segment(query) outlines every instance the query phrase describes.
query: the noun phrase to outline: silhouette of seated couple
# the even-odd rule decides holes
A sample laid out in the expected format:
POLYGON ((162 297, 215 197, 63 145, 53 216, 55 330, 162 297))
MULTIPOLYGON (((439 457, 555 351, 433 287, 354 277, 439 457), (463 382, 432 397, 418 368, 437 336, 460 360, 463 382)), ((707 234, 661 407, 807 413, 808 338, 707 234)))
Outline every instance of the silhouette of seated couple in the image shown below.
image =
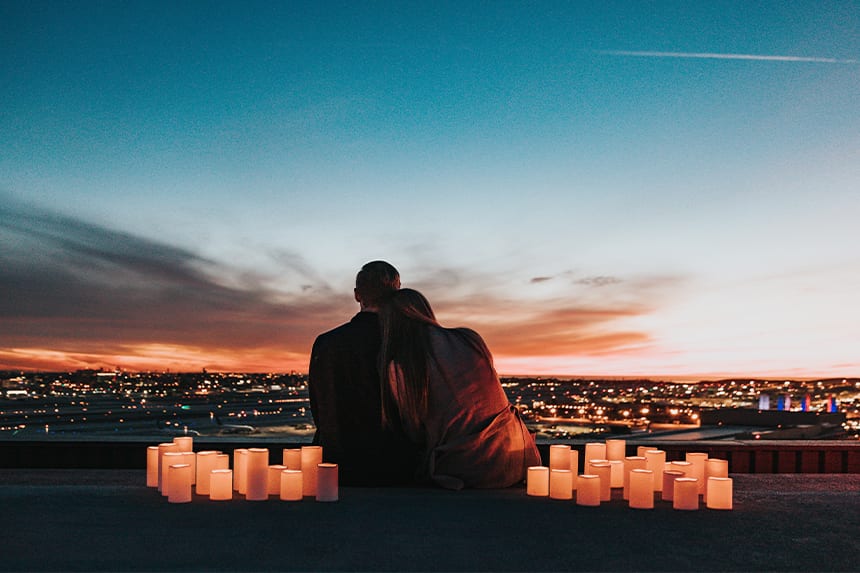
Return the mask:
POLYGON ((449 489, 507 487, 523 481, 528 467, 540 463, 536 446, 515 408, 508 401, 495 370, 489 349, 477 332, 464 328, 445 328, 438 323, 427 299, 418 291, 400 287, 399 272, 387 262, 375 261, 365 264, 357 274, 354 293, 361 310, 349 322, 319 336, 313 346, 309 371, 309 390, 312 413, 317 429, 313 443, 323 446, 324 460, 339 464, 340 484, 374 486, 404 484, 435 484, 449 489))

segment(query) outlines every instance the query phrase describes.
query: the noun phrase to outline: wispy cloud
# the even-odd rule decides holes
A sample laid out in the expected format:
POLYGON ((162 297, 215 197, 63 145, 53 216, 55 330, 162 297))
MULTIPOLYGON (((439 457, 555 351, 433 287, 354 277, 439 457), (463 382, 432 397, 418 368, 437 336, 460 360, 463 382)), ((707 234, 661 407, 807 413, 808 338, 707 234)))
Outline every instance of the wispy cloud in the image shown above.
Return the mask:
POLYGON ((836 64, 859 64, 860 60, 819 57, 812 57, 781 55, 732 54, 726 53, 673 52, 649 51, 605 50, 600 50, 596 53, 612 56, 654 58, 716 59, 721 60, 740 60, 763 61, 817 63, 836 64))

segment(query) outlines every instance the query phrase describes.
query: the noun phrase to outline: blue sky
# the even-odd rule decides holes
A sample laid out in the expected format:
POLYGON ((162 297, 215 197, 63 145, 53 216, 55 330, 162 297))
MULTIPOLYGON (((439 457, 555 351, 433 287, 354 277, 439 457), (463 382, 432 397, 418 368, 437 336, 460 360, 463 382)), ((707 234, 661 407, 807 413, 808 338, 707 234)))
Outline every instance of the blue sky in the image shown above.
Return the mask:
POLYGON ((425 291, 445 324, 472 326, 486 337, 500 371, 514 373, 701 376, 735 374, 787 376, 856 375, 858 367, 860 260, 856 223, 860 210, 860 10, 858 2, 498 2, 450 3, 28 2, 0 2, 0 185, 0 286, 9 294, 0 306, 0 367, 46 367, 57 364, 150 367, 170 360, 173 368, 303 369, 314 336, 351 316, 351 281, 362 262, 383 257, 400 268, 405 285, 425 291))

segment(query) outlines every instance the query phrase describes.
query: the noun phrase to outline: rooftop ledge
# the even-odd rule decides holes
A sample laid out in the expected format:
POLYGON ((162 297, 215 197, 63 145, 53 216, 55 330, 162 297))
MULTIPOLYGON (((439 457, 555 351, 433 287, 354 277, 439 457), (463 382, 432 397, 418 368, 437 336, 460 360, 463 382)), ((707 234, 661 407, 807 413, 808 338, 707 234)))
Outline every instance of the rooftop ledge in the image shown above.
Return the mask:
POLYGON ((581 507, 572 502, 526 496, 524 489, 450 491, 426 488, 341 488, 338 503, 262 501, 213 502, 196 495, 190 504, 169 504, 154 489, 145 487, 145 470, 48 470, 0 469, 0 521, 3 531, 0 571, 681 571, 856 571, 860 550, 860 475, 736 474, 734 478, 734 510, 674 511, 668 503, 657 501, 653 510, 631 510, 616 489, 613 500, 598 507, 581 507))

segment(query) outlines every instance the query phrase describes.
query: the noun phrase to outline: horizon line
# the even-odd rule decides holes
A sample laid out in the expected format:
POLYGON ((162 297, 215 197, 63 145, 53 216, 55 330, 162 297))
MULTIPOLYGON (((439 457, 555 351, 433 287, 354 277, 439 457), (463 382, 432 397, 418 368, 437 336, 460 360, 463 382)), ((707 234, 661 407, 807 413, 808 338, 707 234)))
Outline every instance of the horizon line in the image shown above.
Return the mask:
POLYGON ((636 57, 665 58, 708 59, 742 60, 757 61, 770 61, 816 63, 843 64, 852 65, 860 63, 858 59, 845 59, 821 57, 790 56, 780 55, 733 54, 727 53, 693 52, 634 51, 629 50, 597 50, 598 53, 606 55, 636 57))

